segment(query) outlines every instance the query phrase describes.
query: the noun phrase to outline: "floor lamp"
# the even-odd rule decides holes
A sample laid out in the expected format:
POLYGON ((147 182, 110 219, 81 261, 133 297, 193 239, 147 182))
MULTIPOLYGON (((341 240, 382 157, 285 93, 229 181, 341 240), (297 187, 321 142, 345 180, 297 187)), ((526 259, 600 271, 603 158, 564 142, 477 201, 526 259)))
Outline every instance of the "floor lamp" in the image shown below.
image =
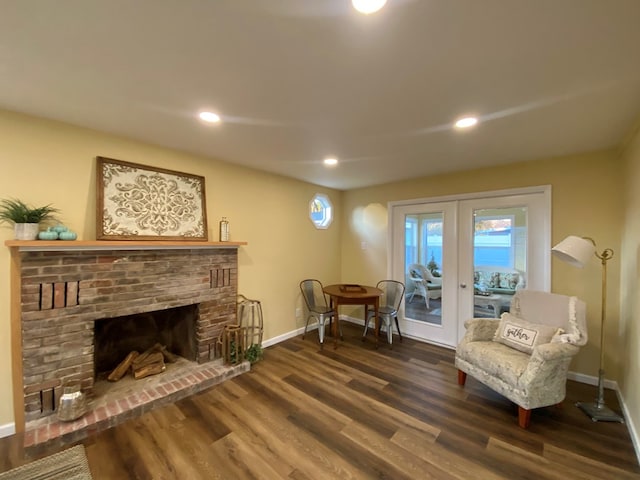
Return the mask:
POLYGON ((602 268, 602 289, 601 312, 600 357, 598 385, 598 395, 595 402, 577 402, 577 406, 594 421, 624 422, 623 418, 605 405, 604 396, 604 328, 606 312, 607 274, 607 261, 611 259, 614 253, 612 249, 607 248, 600 253, 597 252, 595 241, 588 237, 569 236, 552 248, 552 253, 558 258, 576 267, 583 268, 594 255, 601 260, 602 268))

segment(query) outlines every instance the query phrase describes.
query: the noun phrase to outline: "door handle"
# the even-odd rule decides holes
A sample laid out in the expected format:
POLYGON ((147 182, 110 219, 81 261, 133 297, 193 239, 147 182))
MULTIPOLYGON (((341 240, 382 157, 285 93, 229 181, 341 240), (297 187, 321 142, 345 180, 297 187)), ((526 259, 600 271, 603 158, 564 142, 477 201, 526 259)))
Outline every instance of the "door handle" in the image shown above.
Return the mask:
POLYGON ((460 287, 464 289, 465 287, 466 289, 467 285, 466 283, 462 283, 461 282, 460 287))

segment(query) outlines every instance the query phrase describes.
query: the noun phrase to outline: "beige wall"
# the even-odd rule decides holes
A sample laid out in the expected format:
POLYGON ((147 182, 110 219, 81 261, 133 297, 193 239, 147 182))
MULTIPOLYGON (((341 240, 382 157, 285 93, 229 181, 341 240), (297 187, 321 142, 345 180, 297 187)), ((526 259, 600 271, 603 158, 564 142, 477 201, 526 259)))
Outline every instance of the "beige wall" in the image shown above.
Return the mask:
MULTIPOLYGON (((200 157, 144 144, 63 124, 12 113, 0 111, 0 167, 0 198, 17 198, 34 205, 52 204, 61 210, 62 223, 79 233, 79 239, 95 240, 95 156, 102 156, 205 176, 210 241, 218 239, 217 224, 223 215, 229 217, 231 228, 231 240, 247 241, 249 245, 239 248, 239 293, 261 300, 265 321, 265 340, 284 334, 304 325, 301 319, 296 319, 296 308, 300 303, 298 283, 303 278, 313 276, 328 282, 340 281, 340 222, 335 222, 328 230, 316 230, 308 217, 308 204, 315 192, 327 193, 338 213, 341 209, 341 192, 200 157)), ((9 250, 0 245, 0 426, 13 421, 11 375, 9 301, 9 250)), ((0 226, 0 244, 13 237, 13 232, 9 227, 0 226)))
MULTIPOLYGON (((202 175, 206 178, 208 219, 210 240, 217 240, 217 221, 224 215, 230 218, 232 239, 250 242, 240 249, 239 292, 262 301, 265 319, 265 340, 279 336, 303 325, 303 319, 295 319, 295 309, 299 306, 298 281, 310 275, 327 282, 342 281, 373 283, 387 275, 387 205, 389 201, 548 184, 552 185, 552 240, 554 244, 570 233, 594 237, 601 248, 609 247, 617 251, 609 270, 609 298, 607 338, 607 377, 619 380, 637 425, 640 418, 640 400, 635 380, 640 372, 638 286, 640 223, 637 213, 640 207, 640 158, 640 140, 638 134, 626 152, 627 200, 621 187, 625 174, 622 161, 613 150, 399 182, 379 187, 340 192, 203 158, 41 119, 0 111, 0 166, 0 198, 15 197, 36 205, 52 203, 61 210, 63 222, 79 233, 81 239, 95 239, 95 156, 103 156, 202 175), (307 217, 308 202, 315 192, 328 193, 339 219, 328 230, 316 230, 307 217), (624 225, 624 249, 620 249, 620 237, 624 225), (618 298, 622 298, 621 321, 620 317, 618 298), (626 200, 627 216, 622 215, 626 200), (626 266, 620 270, 621 258, 626 266)), ((552 291, 580 296, 587 301, 590 341, 571 366, 574 370, 591 375, 597 374, 600 295, 600 265, 596 261, 581 271, 553 259, 552 291)), ((0 425, 12 422, 9 305, 9 252, 0 247, 0 387, 0 425)), ((1 227, 0 242, 13 237, 11 229, 1 227)))
MULTIPOLYGON (((620 187, 623 175, 619 167, 621 162, 615 151, 609 151, 559 158, 555 158, 506 166, 417 179, 370 188, 347 191, 343 196, 344 211, 342 249, 342 279, 372 284, 387 276, 387 202, 392 201, 541 185, 552 185, 552 245, 571 234, 594 237, 600 248, 610 247, 619 253, 622 222, 623 193, 620 187), (366 242, 366 248, 362 250, 362 242, 366 242)), ((583 271, 556 260, 552 260, 552 291, 577 296, 587 302, 590 340, 572 363, 572 370, 597 377, 599 354, 599 343, 601 268, 596 258, 583 271)), ((622 356, 617 334, 618 328, 620 255, 616 255, 609 265, 609 294, 612 301, 608 302, 607 378, 620 379, 621 367, 626 362, 622 356)))
POLYGON ((625 163, 626 193, 626 213, 622 238, 621 306, 620 323, 617 333, 624 356, 625 365, 623 375, 619 380, 621 392, 628 409, 628 423, 636 435, 636 441, 640 440, 638 436, 640 432, 640 389, 637 382, 640 377, 640 129, 628 144, 623 154, 623 159, 625 163))

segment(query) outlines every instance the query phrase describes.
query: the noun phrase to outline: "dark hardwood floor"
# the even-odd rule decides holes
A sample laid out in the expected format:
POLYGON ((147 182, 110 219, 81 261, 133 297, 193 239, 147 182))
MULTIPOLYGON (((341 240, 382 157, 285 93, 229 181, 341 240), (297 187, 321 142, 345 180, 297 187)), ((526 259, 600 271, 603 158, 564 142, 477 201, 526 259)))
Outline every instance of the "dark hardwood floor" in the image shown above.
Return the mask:
MULTIPOLYGON (((369 478, 390 479, 640 479, 640 470, 625 424, 594 423, 573 405, 578 400, 591 400, 596 388, 570 381, 565 406, 534 410, 529 431, 517 427, 517 408, 470 377, 465 388, 457 386, 452 351, 407 339, 400 344, 395 336, 392 350, 385 343, 376 351, 371 338, 362 343, 360 327, 344 324, 345 339, 335 351, 331 341, 320 351, 315 330, 304 339, 298 337, 266 349, 264 359, 249 372, 198 394, 87 438, 84 443, 94 479, 365 479, 369 478)), ((50 452, 44 449, 24 453, 19 435, 0 440, 0 472, 50 452)), ((620 410, 614 392, 607 391, 608 406, 620 410)))

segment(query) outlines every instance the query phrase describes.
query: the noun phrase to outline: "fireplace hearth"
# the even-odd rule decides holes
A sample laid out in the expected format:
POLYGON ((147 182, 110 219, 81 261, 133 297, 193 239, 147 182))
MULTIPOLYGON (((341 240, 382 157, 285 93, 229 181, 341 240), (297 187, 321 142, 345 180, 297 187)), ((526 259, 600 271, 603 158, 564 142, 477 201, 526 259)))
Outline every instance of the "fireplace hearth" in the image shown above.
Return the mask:
POLYGON ((224 365, 221 358, 201 365, 181 358, 176 363, 167 365, 167 370, 161 374, 135 380, 130 375, 115 383, 100 379, 95 382, 92 396, 89 400, 89 412, 77 420, 69 422, 59 421, 55 414, 33 420, 27 422, 25 431, 24 446, 30 448, 44 446, 49 447, 55 445, 62 446, 76 442, 92 434, 110 428, 130 419, 135 418, 149 411, 191 395, 248 371, 250 367, 249 362, 236 365, 224 365))

